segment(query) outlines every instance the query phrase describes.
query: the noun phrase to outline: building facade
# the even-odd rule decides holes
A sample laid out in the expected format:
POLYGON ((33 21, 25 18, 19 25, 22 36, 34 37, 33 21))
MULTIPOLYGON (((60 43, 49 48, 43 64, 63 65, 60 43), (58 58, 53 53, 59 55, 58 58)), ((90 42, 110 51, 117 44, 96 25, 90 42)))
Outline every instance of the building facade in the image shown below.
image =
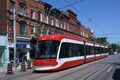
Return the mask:
POLYGON ((80 29, 80 35, 83 37, 88 39, 89 38, 94 37, 94 33, 91 29, 84 27, 86 26, 81 26, 80 29))
POLYGON ((7 1, 3 0, 2 3, 0 0, 0 67, 6 67, 9 60, 8 61, 9 55, 7 54, 8 50, 8 42, 7 29, 7 20, 6 13, 7 15, 6 11, 7 9, 6 8, 6 4, 5 6, 6 2, 7 1))
POLYGON ((30 42, 31 37, 35 35, 35 32, 37 32, 42 22, 43 24, 44 20, 44 3, 42 2, 37 2, 34 0, 7 0, 7 13, 8 21, 7 19, 8 27, 8 32, 9 32, 8 34, 9 38, 8 36, 9 50, 9 61, 13 61, 14 59, 14 41, 13 24, 14 26, 13 22, 14 18, 13 11, 15 8, 16 12, 16 22, 15 20, 16 24, 15 26, 16 28, 16 61, 18 62, 22 62, 24 60, 25 62, 28 58, 29 59, 30 42))
POLYGON ((31 58, 29 57, 30 41, 31 37, 36 36, 38 37, 39 36, 53 34, 58 34, 58 33, 76 37, 78 37, 78 38, 83 36, 86 37, 93 35, 90 30, 90 29, 83 28, 80 22, 77 18, 77 14, 70 10, 65 11, 61 11, 55 8, 51 8, 53 7, 49 4, 41 1, 33 0, 0 0, 0 11, 3 13, 0 13, 0 37, 1 37, 5 38, 2 40, 7 43, 4 44, 9 44, 6 46, 1 43, 3 45, 0 45, 0 54, 3 54, 4 51, 6 55, 3 56, 7 56, 3 59, 3 58, 1 55, 0 58, 2 63, 5 59, 6 61, 6 63, 8 62, 12 62, 14 59, 14 21, 16 24, 15 23, 16 34, 16 57, 18 62, 22 62, 21 61, 31 58), (15 15, 13 14, 14 10, 15 8, 15 15), (14 15, 15 17, 15 22, 14 19, 14 15), (3 52, 3 48, 5 49, 3 52), (6 58, 8 59, 7 61, 6 58))

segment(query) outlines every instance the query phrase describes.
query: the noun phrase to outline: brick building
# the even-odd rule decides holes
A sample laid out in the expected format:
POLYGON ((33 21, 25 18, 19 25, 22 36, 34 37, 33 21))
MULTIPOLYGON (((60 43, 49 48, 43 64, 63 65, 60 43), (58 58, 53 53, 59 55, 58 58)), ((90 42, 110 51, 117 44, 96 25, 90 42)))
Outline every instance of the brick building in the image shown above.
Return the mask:
POLYGON ((69 18, 68 23, 69 21, 69 29, 68 30, 71 34, 70 35, 75 37, 79 37, 77 38, 81 37, 80 34, 80 28, 81 24, 80 21, 77 20, 77 14, 76 14, 72 11, 71 10, 67 10, 66 13, 66 14, 69 18))
POLYGON ((23 60, 25 56, 29 56, 27 58, 29 58, 30 41, 32 35, 33 37, 34 35, 34 34, 37 30, 41 24, 42 23, 44 22, 44 17, 43 17, 45 13, 44 12, 44 3, 42 2, 37 2, 34 0, 0 0, 1 5, 0 6, 1 12, 3 13, 0 13, 0 26, 1 24, 0 33, 2 35, 6 35, 6 38, 8 34, 8 48, 9 48, 6 54, 7 54, 9 60, 6 61, 10 61, 14 60, 14 38, 13 34, 14 36, 13 30, 14 32, 13 24, 14 26, 13 21, 13 17, 14 17, 13 13, 14 7, 16 11, 16 26, 15 24, 16 30, 16 56, 19 61, 23 60))
POLYGON ((94 32, 90 29, 83 26, 81 26, 80 29, 80 35, 85 38, 95 37, 94 36, 94 32))
POLYGON ((42 2, 43 1, 31 0, 0 0, 0 12, 1 10, 0 17, 0 35, 4 35, 7 37, 8 34, 8 48, 9 48, 8 52, 8 56, 9 60, 7 61, 10 61, 14 59, 14 37, 13 18, 14 17, 13 12, 14 8, 16 11, 16 41, 17 55, 16 55, 19 61, 21 61, 27 54, 27 58, 29 58, 30 40, 32 36, 39 36, 51 34, 57 34, 59 33, 71 36, 78 37, 85 36, 83 37, 88 37, 92 35, 93 36, 90 29, 88 29, 82 26, 80 22, 77 18, 77 14, 70 10, 65 11, 61 11, 55 8, 52 8, 52 6, 50 4, 42 2))

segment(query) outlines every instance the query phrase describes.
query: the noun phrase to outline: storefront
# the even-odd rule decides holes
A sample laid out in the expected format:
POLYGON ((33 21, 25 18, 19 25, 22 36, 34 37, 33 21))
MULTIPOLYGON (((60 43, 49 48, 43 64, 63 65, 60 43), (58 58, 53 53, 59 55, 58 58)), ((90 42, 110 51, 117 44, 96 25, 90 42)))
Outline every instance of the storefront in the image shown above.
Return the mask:
POLYGON ((4 36, 0 35, 0 67, 7 67, 8 59, 9 59, 8 48, 7 40, 7 36, 4 36))
POLYGON ((17 42, 16 46, 17 50, 17 57, 19 61, 19 62, 26 61, 29 59, 29 48, 30 50, 29 44, 30 43, 26 42, 20 41, 22 42, 17 42))
MULTIPOLYGON (((17 35, 16 48, 16 62, 19 63, 23 61, 27 61, 30 57, 29 51, 30 47, 30 38, 22 37, 18 37, 17 35)), ((13 62, 14 58, 14 46, 11 45, 11 47, 9 47, 9 58, 10 62, 13 62)))

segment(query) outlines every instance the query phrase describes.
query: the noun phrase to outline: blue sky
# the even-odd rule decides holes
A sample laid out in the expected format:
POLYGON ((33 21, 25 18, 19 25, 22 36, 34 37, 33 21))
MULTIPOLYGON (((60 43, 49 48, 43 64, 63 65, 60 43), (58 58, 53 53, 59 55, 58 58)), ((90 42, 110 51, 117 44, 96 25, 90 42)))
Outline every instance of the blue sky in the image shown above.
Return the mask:
POLYGON ((77 14, 77 18, 81 23, 82 25, 91 29, 92 30, 94 30, 96 38, 97 37, 105 37, 109 38, 106 40, 110 43, 116 43, 120 42, 120 0, 43 0, 41 1, 46 2, 52 5, 52 8, 57 8, 61 10, 62 11, 66 11, 64 10, 70 9, 75 13, 77 14), (68 7, 62 8, 63 7, 70 4, 73 3, 77 3, 73 5, 68 7), (60 9, 61 8, 63 9, 60 9))

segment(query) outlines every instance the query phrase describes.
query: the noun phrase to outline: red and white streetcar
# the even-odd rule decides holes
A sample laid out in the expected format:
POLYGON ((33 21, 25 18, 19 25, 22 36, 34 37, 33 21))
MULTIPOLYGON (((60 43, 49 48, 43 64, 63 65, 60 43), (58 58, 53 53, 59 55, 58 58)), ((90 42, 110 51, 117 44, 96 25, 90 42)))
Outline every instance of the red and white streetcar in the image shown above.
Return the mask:
POLYGON ((33 65, 34 67, 34 71, 55 71, 64 69, 68 68, 82 64, 86 63, 84 62, 89 62, 100 59, 106 57, 107 57, 108 53, 107 55, 107 46, 102 45, 102 47, 100 44, 96 43, 86 40, 85 40, 81 38, 76 38, 60 34, 55 34, 51 35, 47 35, 43 36, 37 38, 37 43, 33 50, 31 49, 32 54, 36 55, 34 57, 33 65))

